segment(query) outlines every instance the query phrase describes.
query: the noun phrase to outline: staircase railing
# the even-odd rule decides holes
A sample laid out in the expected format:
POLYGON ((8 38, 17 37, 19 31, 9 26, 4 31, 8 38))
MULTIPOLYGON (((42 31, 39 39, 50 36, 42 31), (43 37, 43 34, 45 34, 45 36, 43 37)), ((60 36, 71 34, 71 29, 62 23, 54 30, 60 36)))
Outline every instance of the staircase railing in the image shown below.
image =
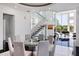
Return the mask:
POLYGON ((47 18, 40 14, 41 13, 35 12, 37 14, 45 20, 47 20, 47 18))
POLYGON ((39 28, 44 25, 46 25, 47 21, 46 23, 47 20, 46 17, 43 16, 37 12, 34 13, 37 14, 41 19, 38 23, 38 24, 34 26, 31 30, 31 34, 33 34, 33 32, 34 32, 39 28))

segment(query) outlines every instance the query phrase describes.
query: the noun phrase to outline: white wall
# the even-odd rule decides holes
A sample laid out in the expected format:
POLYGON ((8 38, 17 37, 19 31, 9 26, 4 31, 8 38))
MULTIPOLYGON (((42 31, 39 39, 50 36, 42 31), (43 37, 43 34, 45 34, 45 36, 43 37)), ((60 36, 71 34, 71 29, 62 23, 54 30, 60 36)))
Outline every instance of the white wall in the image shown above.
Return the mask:
POLYGON ((79 8, 77 8, 76 11, 76 46, 78 46, 79 48, 79 8))
POLYGON ((3 21, 2 18, 3 20, 2 10, 0 7, 0 51, 3 47, 3 21))
POLYGON ((22 40, 26 39, 25 38, 25 35, 27 31, 29 34, 30 30, 29 30, 31 26, 30 25, 30 20, 27 13, 24 11, 16 9, 11 8, 7 6, 4 6, 0 5, 0 50, 3 49, 3 13, 5 13, 10 14, 16 16, 14 17, 15 25, 15 36, 19 36, 17 35, 21 36, 22 40), (28 29, 24 29, 27 27, 28 27, 28 29), (28 23, 28 25, 24 25, 27 24, 28 23), (28 18, 27 19, 27 17, 28 17, 28 18), (28 20, 28 21, 27 22, 27 20, 28 20), (26 23, 25 24, 25 22, 26 22, 26 23))
POLYGON ((26 20, 28 21, 25 21, 26 25, 24 26, 26 26, 25 33, 27 34, 31 34, 31 13, 30 12, 26 12, 26 20))

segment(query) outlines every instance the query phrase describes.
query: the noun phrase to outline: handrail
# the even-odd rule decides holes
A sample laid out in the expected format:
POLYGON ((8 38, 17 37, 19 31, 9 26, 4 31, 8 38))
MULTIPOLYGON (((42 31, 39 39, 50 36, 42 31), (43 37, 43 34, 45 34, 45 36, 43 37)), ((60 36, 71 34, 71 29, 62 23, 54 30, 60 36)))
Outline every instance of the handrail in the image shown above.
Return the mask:
POLYGON ((32 31, 36 29, 37 29, 37 27, 41 26, 43 22, 44 22, 45 25, 45 21, 41 21, 40 20, 38 24, 35 24, 37 25, 33 27, 32 30, 32 31))
POLYGON ((37 12, 33 12, 38 15, 38 16, 40 19, 40 20, 32 29, 31 34, 41 26, 46 24, 47 19, 45 18, 47 17, 45 17, 39 13, 37 12), (39 17, 39 16, 40 16, 41 17, 39 17), (42 21, 42 19, 43 19, 43 20, 42 21))
POLYGON ((41 13, 35 12, 37 14, 45 20, 47 20, 47 18, 40 14, 41 13))
POLYGON ((41 22, 41 19, 38 23, 38 24, 37 24, 31 29, 35 29, 39 24, 40 27, 41 24, 39 23, 43 23, 44 21, 44 24, 46 20, 47 21, 46 17, 42 16, 41 14, 37 12, 32 12, 40 16, 43 20, 41 22))
POLYGON ((36 14, 37 14, 43 18, 43 19, 47 19, 45 17, 40 14, 41 13, 36 12, 36 14))

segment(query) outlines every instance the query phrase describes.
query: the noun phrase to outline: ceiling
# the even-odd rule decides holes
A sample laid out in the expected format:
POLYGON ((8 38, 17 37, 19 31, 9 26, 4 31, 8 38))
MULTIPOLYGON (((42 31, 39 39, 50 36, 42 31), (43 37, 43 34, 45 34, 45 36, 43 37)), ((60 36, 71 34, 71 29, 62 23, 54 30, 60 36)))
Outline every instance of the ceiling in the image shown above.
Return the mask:
MULTIPOLYGON (((53 3, 49 5, 42 7, 33 7, 25 6, 19 3, 0 3, 0 7, 1 7, 5 6, 6 9, 6 6, 10 8, 24 11, 51 11, 51 10, 55 12, 60 12, 65 11, 74 10, 79 8, 79 3, 53 3)), ((44 3, 27 3, 25 4, 37 5, 46 4, 44 3)))
MULTIPOLYGON (((31 10, 40 10, 45 11, 48 10, 46 11, 51 10, 57 12, 67 11, 71 10, 75 10, 75 9, 79 8, 79 3, 22 3, 26 5, 23 5, 24 6, 29 8, 26 9, 31 10), (45 4, 50 4, 48 5, 47 5, 43 7, 44 6, 40 7, 42 6, 39 7, 39 5, 44 5, 45 4), (28 5, 27 7, 27 4, 31 5, 33 5, 29 7, 28 5), (40 8, 35 8, 38 7, 40 8)), ((22 4, 19 4, 21 5, 22 5, 22 4)))

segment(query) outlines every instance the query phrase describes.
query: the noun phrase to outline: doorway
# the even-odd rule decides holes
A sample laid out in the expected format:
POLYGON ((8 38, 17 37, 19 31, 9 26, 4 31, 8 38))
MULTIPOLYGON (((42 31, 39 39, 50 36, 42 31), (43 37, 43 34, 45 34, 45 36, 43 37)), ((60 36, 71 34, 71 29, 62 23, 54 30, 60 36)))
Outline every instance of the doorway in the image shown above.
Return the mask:
POLYGON ((6 14, 4 12, 3 17, 3 40, 6 40, 7 42, 8 38, 8 37, 12 37, 11 38, 13 41, 14 33, 14 15, 6 14))

